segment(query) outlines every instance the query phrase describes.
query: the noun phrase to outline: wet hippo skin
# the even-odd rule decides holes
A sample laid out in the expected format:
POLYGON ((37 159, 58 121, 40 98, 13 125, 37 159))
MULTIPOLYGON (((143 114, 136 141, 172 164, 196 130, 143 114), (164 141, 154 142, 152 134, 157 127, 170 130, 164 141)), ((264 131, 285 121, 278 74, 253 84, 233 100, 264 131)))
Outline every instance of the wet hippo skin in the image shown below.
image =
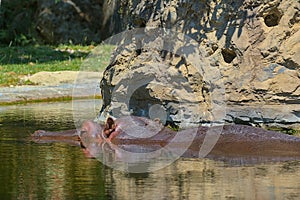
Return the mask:
POLYGON ((51 132, 53 131, 38 130, 34 132, 31 136, 31 139, 35 142, 39 143, 43 143, 62 142, 67 143, 78 146, 80 145, 80 138, 78 134, 76 129, 71 129, 73 130, 55 131, 51 132))
POLYGON ((257 160, 261 159, 270 160, 300 160, 300 138, 278 132, 263 130, 265 129, 242 125, 228 125, 212 127, 211 128, 205 127, 192 128, 176 132, 166 127, 163 127, 159 122, 140 117, 126 116, 110 122, 104 125, 100 125, 92 121, 87 121, 82 124, 81 131, 71 130, 63 132, 57 132, 37 131, 32 135, 35 139, 41 141, 45 139, 54 141, 67 140, 80 140, 83 147, 87 147, 91 151, 103 151, 100 149, 92 149, 101 146, 94 144, 108 143, 110 149, 114 151, 119 148, 129 151, 142 150, 148 152, 154 151, 164 147, 175 149, 185 148, 182 157, 199 157, 199 153, 202 145, 207 135, 213 136, 216 141, 213 145, 212 148, 205 157, 216 159, 222 159, 226 160, 234 159, 247 158, 257 160))

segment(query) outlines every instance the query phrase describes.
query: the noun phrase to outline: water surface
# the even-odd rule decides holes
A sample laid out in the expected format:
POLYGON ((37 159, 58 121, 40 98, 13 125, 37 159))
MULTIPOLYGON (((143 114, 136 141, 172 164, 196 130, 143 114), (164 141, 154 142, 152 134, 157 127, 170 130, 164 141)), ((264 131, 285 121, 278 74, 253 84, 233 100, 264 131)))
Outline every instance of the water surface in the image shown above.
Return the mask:
MULTIPOLYGON (((118 171, 107 167, 95 159, 87 158, 80 147, 62 143, 35 143, 28 140, 28 136, 35 130, 39 129, 54 130, 64 130, 74 128, 73 108, 71 102, 64 102, 60 103, 44 103, 13 106, 0 106, 0 195, 1 199, 123 199, 228 199, 300 199, 300 161, 268 163, 253 165, 231 165, 227 163, 205 159, 192 159, 182 158, 162 169, 154 172, 135 174, 118 171)), ((77 101, 76 106, 87 110, 95 105, 89 101, 77 101)), ((75 119, 91 117, 83 112, 81 117, 77 111, 75 119)))

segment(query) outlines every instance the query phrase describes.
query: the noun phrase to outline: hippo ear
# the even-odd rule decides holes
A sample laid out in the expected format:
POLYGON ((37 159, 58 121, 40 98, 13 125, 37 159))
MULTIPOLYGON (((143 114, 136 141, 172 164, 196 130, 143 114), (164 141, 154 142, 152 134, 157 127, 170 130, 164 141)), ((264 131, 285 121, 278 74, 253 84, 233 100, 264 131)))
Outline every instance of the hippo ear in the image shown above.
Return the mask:
POLYGON ((111 129, 115 128, 114 127, 114 123, 115 125, 114 120, 110 117, 108 117, 106 121, 105 128, 106 130, 111 129))

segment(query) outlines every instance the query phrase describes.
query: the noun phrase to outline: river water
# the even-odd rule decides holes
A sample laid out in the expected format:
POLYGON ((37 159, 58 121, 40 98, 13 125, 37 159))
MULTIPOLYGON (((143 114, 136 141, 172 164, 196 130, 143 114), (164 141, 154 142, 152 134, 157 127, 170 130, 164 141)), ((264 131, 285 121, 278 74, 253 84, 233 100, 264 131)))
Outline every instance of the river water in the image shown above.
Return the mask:
MULTIPOLYGON (((28 138, 33 131, 38 129, 55 130, 64 130, 74 128, 73 106, 71 102, 61 102, 57 103, 42 103, 12 106, 0 106, 0 199, 119 199, 123 200, 130 199, 261 199, 300 199, 300 161, 296 161, 247 165, 232 165, 223 162, 206 159, 193 159, 181 158, 170 165, 159 170, 147 173, 129 173, 116 170, 106 166, 96 159, 87 158, 80 147, 64 143, 38 143, 32 142, 28 138)), ((85 110, 97 110, 98 106, 91 106, 96 102, 84 101, 77 101, 74 105, 85 110)), ((78 116, 78 112, 76 118, 88 118, 91 114, 78 116)))

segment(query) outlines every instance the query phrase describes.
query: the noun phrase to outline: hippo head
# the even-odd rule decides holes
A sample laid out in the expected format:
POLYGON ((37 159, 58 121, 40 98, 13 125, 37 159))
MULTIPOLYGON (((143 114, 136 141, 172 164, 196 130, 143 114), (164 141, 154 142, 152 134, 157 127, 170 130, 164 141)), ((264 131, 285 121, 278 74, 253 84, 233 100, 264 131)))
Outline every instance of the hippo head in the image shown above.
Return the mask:
MULTIPOLYGON (((141 161, 146 162, 144 161, 148 159, 152 159, 152 157, 145 157, 145 154, 136 154, 139 153, 149 153, 161 148, 161 143, 148 145, 142 147, 136 143, 136 141, 147 140, 147 136, 152 137, 153 134, 159 133, 162 129, 163 125, 156 120, 151 120, 146 118, 140 117, 130 116, 126 116, 113 120, 112 118, 108 118, 105 124, 101 125, 95 122, 91 121, 85 121, 82 125, 80 136, 82 147, 84 147, 84 151, 85 155, 89 157, 98 158, 105 161, 106 164, 113 165, 114 162, 124 161, 123 162, 137 163, 141 161)), ((153 156, 157 156, 157 154, 150 154, 153 156)))
POLYGON ((102 138, 101 135, 104 129, 104 126, 102 125, 100 125, 95 122, 88 120, 83 123, 81 128, 79 132, 79 136, 83 145, 86 146, 87 143, 96 142, 101 142, 102 138))
POLYGON ((111 117, 107 118, 106 123, 102 125, 92 121, 85 121, 82 125, 79 136, 83 142, 96 142, 94 141, 103 142, 109 142, 116 138, 123 139, 128 139, 134 136, 138 136, 146 133, 146 134, 150 135, 153 133, 158 133, 164 126, 157 121, 150 120, 146 118, 133 116, 125 116, 114 120, 111 117))
POLYGON ((102 142, 111 138, 111 134, 113 133, 114 137, 117 135, 115 131, 116 125, 114 120, 110 117, 109 117, 104 125, 88 120, 83 123, 79 133, 79 136, 82 141, 97 142, 102 142))

